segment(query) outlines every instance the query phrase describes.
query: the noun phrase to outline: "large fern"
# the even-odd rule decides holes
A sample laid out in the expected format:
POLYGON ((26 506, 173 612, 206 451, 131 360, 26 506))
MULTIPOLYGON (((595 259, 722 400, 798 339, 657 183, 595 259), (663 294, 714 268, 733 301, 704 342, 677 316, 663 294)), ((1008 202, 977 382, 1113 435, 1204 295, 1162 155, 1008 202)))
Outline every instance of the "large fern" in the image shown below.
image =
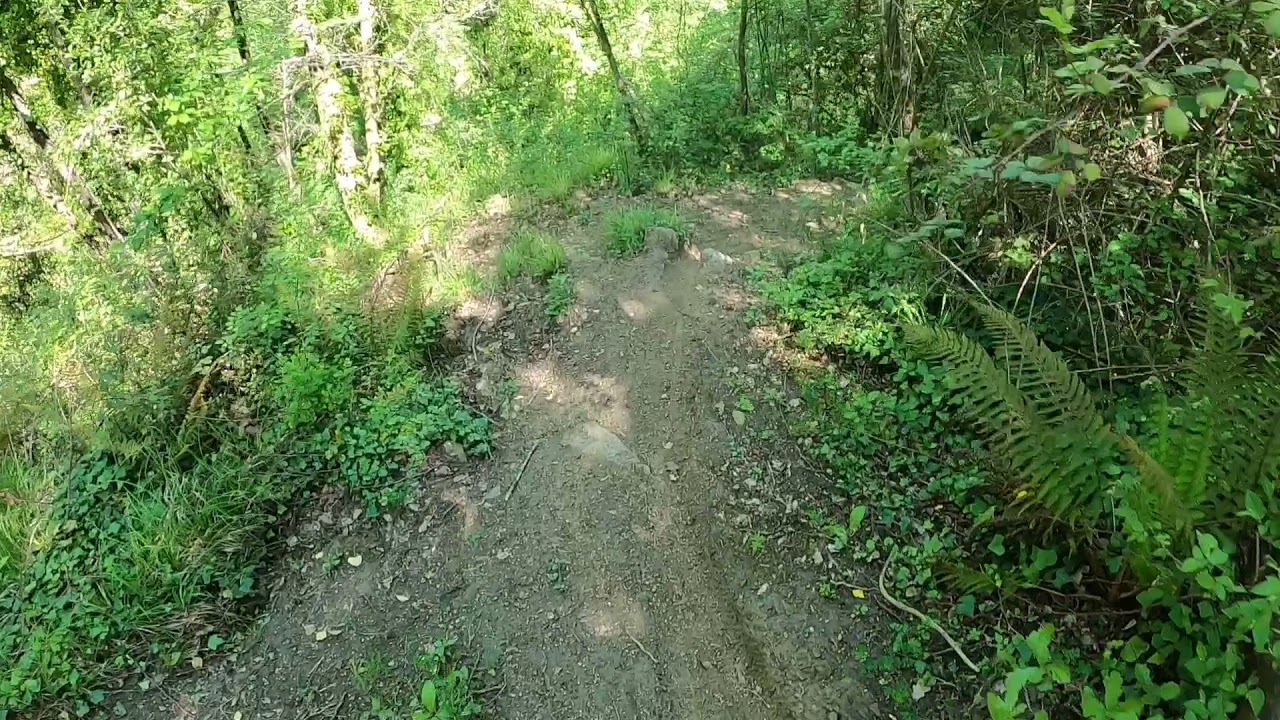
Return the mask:
POLYGON ((988 306, 974 307, 993 349, 990 355, 976 339, 948 330, 921 325, 904 329, 908 346, 949 373, 961 402, 992 449, 1006 459, 1025 481, 1014 496, 1014 504, 1047 512, 1077 528, 1095 527, 1109 499, 1121 501, 1142 523, 1152 520, 1186 538, 1193 526, 1206 522, 1236 522, 1247 491, 1269 498, 1280 483, 1280 364, 1252 362, 1246 353, 1240 329, 1208 302, 1197 321, 1196 344, 1183 375, 1183 394, 1156 402, 1149 440, 1145 444, 1115 430, 1104 418, 1090 392, 1069 366, 1011 314, 988 306), (1123 462, 1140 483, 1121 486, 1116 471, 1123 462))
POLYGON ((1105 461, 1121 456, 1120 441, 1101 415, 1088 391, 1065 363, 1008 313, 992 308, 980 308, 978 312, 996 344, 995 359, 977 341, 955 332, 927 326, 912 326, 905 329, 906 342, 913 350, 946 369, 968 414, 976 420, 984 439, 1025 477, 1026 482, 1015 495, 1016 502, 1025 507, 1036 506, 1075 526, 1093 525, 1103 505, 1105 461))

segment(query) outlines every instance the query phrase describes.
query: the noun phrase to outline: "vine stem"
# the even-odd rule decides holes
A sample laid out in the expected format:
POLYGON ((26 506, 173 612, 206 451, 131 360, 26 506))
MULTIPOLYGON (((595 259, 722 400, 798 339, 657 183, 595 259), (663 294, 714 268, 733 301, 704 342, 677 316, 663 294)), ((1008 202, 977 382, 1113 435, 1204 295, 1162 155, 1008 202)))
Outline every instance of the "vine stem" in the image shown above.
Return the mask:
POLYGON ((975 673, 981 673, 980 669, 967 655, 956 640, 934 620, 930 617, 890 595, 885 586, 885 576, 889 567, 896 556, 896 549, 890 555, 882 569, 878 582, 878 589, 884 599, 894 607, 913 616, 930 627, 942 637, 965 665, 975 673))

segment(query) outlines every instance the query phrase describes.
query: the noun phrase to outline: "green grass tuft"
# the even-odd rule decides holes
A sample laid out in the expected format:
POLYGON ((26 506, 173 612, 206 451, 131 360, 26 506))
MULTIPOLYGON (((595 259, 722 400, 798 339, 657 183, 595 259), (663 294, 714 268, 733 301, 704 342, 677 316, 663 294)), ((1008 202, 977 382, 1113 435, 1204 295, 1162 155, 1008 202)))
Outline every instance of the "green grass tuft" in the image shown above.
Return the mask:
POLYGON ((572 276, 566 272, 561 272, 554 275, 549 279, 545 310, 546 315, 553 324, 560 321, 572 305, 576 296, 576 292, 572 276))
POLYGON ((535 231, 518 231, 497 258, 499 281, 505 285, 524 275, 539 281, 545 281, 568 267, 568 260, 566 250, 560 241, 545 234, 535 231))
POLYGON ((605 245, 610 254, 620 258, 639 255, 645 249, 645 234, 648 229, 656 227, 665 227, 683 235, 686 231, 687 223, 677 212, 666 209, 642 208, 611 212, 606 218, 605 245))

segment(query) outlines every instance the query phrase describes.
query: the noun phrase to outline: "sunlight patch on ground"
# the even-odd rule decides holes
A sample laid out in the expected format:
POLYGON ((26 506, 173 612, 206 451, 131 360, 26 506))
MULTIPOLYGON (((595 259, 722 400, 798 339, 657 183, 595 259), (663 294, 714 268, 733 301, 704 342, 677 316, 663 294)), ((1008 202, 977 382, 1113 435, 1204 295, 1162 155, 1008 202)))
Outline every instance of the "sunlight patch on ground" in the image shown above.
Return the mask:
POLYGON ((595 637, 608 639, 643 637, 648 632, 648 623, 646 615, 639 602, 622 590, 609 591, 607 595, 588 600, 583 613, 583 621, 595 637))

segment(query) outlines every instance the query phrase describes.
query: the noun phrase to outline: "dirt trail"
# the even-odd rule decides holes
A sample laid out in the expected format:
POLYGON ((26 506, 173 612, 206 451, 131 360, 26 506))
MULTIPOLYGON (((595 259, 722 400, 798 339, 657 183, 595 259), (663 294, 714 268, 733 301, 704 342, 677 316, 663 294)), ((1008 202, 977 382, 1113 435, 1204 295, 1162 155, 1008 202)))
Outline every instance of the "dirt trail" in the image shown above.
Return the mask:
POLYGON ((734 518, 734 475, 742 469, 741 443, 754 418, 734 417, 724 375, 760 361, 739 312, 747 301, 733 274, 768 253, 799 250, 805 217, 829 206, 833 199, 816 190, 760 195, 731 191, 685 200, 679 210, 694 222, 694 252, 656 249, 629 261, 605 257, 600 216, 614 202, 594 202, 578 216, 548 224, 568 245, 579 296, 569 329, 543 333, 537 304, 506 298, 501 311, 471 320, 469 375, 505 414, 493 459, 432 469, 411 512, 390 522, 353 521, 353 510, 321 497, 313 517, 300 528, 267 613, 238 653, 207 674, 130 696, 128 716, 151 718, 357 718, 370 709, 369 694, 413 693, 410 659, 434 638, 455 634, 481 671, 477 679, 490 718, 603 720, 645 718, 714 720, 882 718, 850 655, 859 635, 847 609, 817 597, 810 578, 790 556, 750 556, 734 518))

